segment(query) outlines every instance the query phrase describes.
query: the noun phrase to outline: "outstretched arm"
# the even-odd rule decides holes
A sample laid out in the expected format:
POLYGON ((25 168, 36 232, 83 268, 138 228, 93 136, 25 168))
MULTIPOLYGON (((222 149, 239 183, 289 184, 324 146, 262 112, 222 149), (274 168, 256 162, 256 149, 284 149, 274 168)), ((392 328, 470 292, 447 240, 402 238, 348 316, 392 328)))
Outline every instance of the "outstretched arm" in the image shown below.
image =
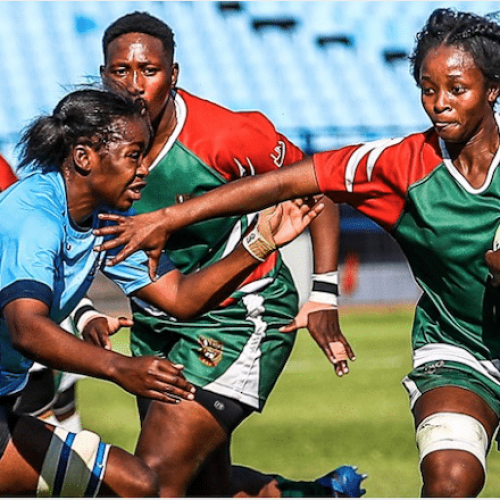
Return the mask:
POLYGON ((284 200, 317 194, 319 190, 311 157, 291 165, 270 172, 237 180, 181 204, 156 211, 128 218, 110 214, 102 215, 102 219, 113 221, 118 225, 105 227, 94 231, 98 235, 112 235, 116 236, 95 249, 101 251, 124 245, 123 249, 109 263, 113 265, 140 249, 146 250, 150 258, 152 267, 156 268, 161 253, 170 234, 190 224, 215 217, 249 213, 263 209, 284 200))
POLYGON ((234 251, 223 259, 194 273, 185 276, 178 270, 171 271, 156 281, 142 288, 137 294, 140 299, 148 302, 174 316, 183 319, 195 316, 216 306, 233 292, 255 268, 277 248, 287 243, 300 234, 310 222, 321 212, 323 205, 315 205, 312 209, 301 201, 281 203, 276 207, 264 211, 260 214, 256 229, 244 238, 243 243, 237 246, 234 251))

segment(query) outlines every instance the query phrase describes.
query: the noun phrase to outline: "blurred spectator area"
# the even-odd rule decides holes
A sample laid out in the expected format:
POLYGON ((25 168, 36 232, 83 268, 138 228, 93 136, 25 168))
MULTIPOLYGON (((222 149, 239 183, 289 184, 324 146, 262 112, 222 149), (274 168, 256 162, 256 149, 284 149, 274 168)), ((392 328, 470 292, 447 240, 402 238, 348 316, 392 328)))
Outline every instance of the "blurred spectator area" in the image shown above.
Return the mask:
MULTIPOLYGON (((175 30, 176 58, 180 65, 179 85, 190 91, 236 110, 258 109, 268 116, 278 127, 308 153, 354 143, 399 136, 429 127, 420 105, 418 89, 410 75, 408 57, 414 47, 415 35, 436 7, 450 7, 484 14, 498 10, 498 2, 354 1, 279 1, 218 2, 190 1, 112 2, 78 1, 18 2, 2 1, 0 5, 0 59, 2 63, 0 114, 0 150, 15 166, 16 154, 14 147, 22 128, 37 114, 50 111, 62 96, 77 85, 99 81, 99 67, 102 63, 101 37, 105 28, 116 18, 133 11, 146 11, 166 21, 175 30)), ((361 269, 389 268, 387 263, 406 267, 404 259, 392 240, 376 226, 347 207, 342 207, 343 263, 348 255, 357 255, 361 269)), ((410 279, 404 291, 397 291, 396 298, 415 297, 415 288, 410 279)), ((349 296, 355 298, 356 290, 351 287, 349 296)))

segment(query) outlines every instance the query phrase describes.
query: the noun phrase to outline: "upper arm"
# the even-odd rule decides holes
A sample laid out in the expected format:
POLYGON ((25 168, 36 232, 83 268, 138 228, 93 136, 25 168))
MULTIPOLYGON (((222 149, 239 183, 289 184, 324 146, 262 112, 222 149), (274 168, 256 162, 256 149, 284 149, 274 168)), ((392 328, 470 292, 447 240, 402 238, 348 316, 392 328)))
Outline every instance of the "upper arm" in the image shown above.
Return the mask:
POLYGON ((40 300, 50 306, 54 284, 54 276, 59 266, 57 259, 62 239, 60 229, 52 219, 36 216, 39 214, 33 214, 2 223, 0 245, 0 307, 4 307, 10 301, 23 298, 40 300))
POLYGON ((30 339, 34 336, 40 337, 41 333, 40 329, 37 325, 37 319, 43 317, 49 317, 49 306, 42 301, 36 299, 24 298, 18 298, 7 303, 2 309, 2 316, 4 317, 12 343, 17 347, 30 344, 30 339))
POLYGON ((178 269, 172 269, 157 280, 146 285, 135 293, 136 297, 163 311, 168 314, 175 316, 179 302, 178 296, 179 288, 184 276, 178 269))

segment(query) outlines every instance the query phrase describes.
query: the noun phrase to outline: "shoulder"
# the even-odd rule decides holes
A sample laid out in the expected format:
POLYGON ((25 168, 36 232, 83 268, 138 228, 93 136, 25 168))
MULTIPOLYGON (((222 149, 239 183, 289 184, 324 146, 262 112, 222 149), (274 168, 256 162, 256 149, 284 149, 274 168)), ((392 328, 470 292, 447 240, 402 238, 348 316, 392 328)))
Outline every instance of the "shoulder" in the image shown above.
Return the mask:
POLYGON ((348 168, 355 168, 363 163, 372 167, 376 164, 385 163, 397 163, 399 168, 409 167, 419 163, 427 164, 441 161, 441 154, 436 134, 431 130, 424 132, 417 133, 404 137, 388 139, 382 139, 350 146, 313 155, 316 164, 323 165, 330 163, 337 163, 342 160, 348 168))
POLYGON ((183 90, 179 90, 179 94, 185 101, 187 110, 186 125, 181 134, 181 139, 185 135, 202 137, 206 135, 215 138, 231 143, 245 141, 247 144, 253 135, 262 138, 266 138, 270 131, 276 133, 274 125, 264 114, 258 111, 234 111, 213 102, 191 94, 183 90))
POLYGON ((10 214, 8 218, 0 219, 0 224, 5 230, 7 226, 13 234, 20 233, 31 233, 34 239, 38 233, 60 235, 63 230, 63 225, 66 218, 67 208, 65 191, 62 178, 58 178, 59 174, 55 173, 44 174, 34 173, 16 183, 12 188, 1 195, 0 202, 0 211, 10 214), (41 227, 45 230, 40 231, 41 227))

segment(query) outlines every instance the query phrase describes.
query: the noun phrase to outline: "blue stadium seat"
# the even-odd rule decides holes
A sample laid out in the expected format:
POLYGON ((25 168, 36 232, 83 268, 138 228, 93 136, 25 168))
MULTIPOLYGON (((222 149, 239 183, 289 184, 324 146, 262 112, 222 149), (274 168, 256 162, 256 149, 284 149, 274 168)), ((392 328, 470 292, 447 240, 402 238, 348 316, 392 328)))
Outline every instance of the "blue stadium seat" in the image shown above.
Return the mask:
MULTIPOLYGON (((389 127, 421 129, 429 124, 419 104, 419 96, 405 60, 396 58, 398 52, 409 54, 413 48, 415 35, 436 5, 430 2, 310 1, 221 2, 145 1, 113 2, 82 1, 40 2, 7 2, 0 2, 0 15, 3 21, 0 43, 3 73, 0 83, 3 99, 0 103, 0 141, 11 140, 32 117, 49 108, 73 85, 98 79, 99 66, 102 62, 101 37, 104 29, 117 17, 135 10, 148 11, 169 23, 174 30, 177 43, 176 58, 181 68, 179 84, 186 89, 234 109, 260 109, 283 130, 307 130, 306 136, 316 136, 319 144, 331 143, 326 129, 344 128, 343 137, 362 137, 370 126, 370 137, 389 127)), ((497 2, 445 1, 438 6, 451 6, 484 14, 499 9, 497 2)))

